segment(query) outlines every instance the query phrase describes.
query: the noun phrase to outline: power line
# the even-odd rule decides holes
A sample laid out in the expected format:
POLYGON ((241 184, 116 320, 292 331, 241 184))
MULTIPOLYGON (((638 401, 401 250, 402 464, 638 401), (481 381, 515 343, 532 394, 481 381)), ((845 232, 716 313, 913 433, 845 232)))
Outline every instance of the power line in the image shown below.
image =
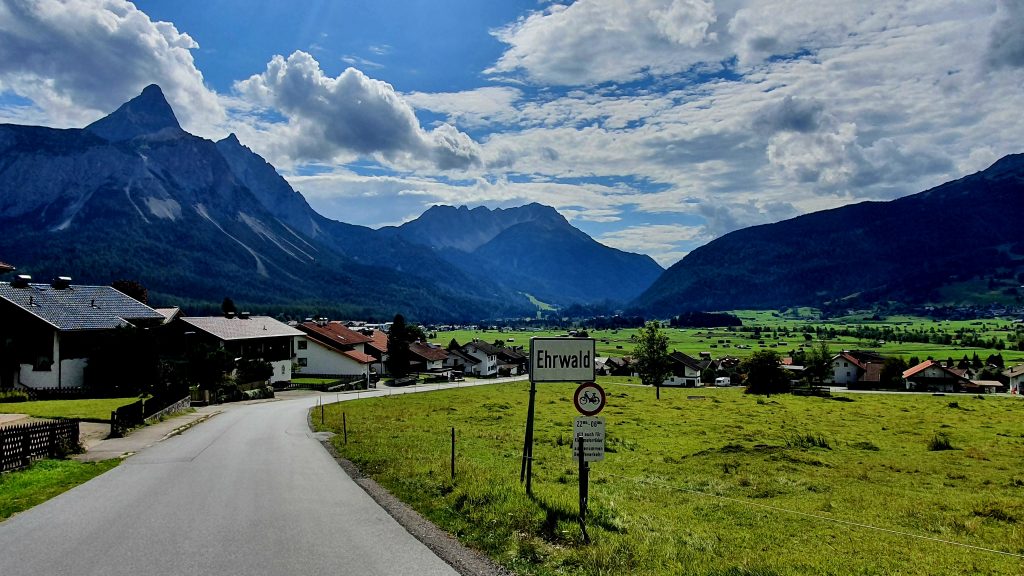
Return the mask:
POLYGON ((1024 559, 1024 554, 1021 554, 977 546, 949 540, 856 522, 831 517, 818 514, 793 510, 752 501, 704 492, 695 489, 676 486, 667 483, 624 476, 608 473, 602 473, 602 475, 618 478, 639 483, 645 483, 683 492, 695 494, 759 508, 808 517, 824 521, 871 530, 933 542, 957 546, 969 549, 1024 559))

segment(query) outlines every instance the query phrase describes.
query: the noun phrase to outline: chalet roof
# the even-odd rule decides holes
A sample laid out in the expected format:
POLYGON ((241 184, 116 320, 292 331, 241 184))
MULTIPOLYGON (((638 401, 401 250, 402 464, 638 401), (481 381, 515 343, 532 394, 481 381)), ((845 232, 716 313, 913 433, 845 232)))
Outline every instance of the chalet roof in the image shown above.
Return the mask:
POLYGON ((498 356, 509 362, 515 363, 527 360, 527 355, 521 351, 514 348, 506 347, 498 348, 498 356))
POLYGON ((674 351, 668 355, 671 360, 675 362, 680 363, 695 370, 701 370, 701 366, 699 361, 681 352, 674 351))
POLYGON ((967 378, 959 374, 953 369, 948 368, 941 363, 933 360, 927 360, 903 372, 903 378, 908 379, 913 377, 930 367, 936 367, 940 369, 945 373, 947 377, 953 378, 958 380, 969 381, 967 378))
POLYGON ((345 350, 339 352, 349 358, 362 364, 371 364, 376 362, 376 358, 362 352, 355 350, 345 350))
POLYGON ((9 282, 0 283, 0 301, 6 301, 62 331, 111 329, 132 324, 162 321, 164 317, 155 310, 109 286, 70 285, 59 289, 47 284, 30 283, 23 288, 15 288, 9 282))
POLYGON ((386 353, 388 348, 388 337, 385 332, 378 330, 373 330, 369 337, 371 340, 365 345, 375 349, 381 353, 386 353))
POLYGON ((1024 364, 1020 364, 1015 366, 1014 366, 1007 369, 1002 372, 1004 375, 1011 378, 1019 375, 1024 374, 1024 364))
POLYGON ((463 360, 467 364, 478 364, 482 362, 481 360, 471 355, 464 352, 460 349, 454 348, 456 349, 449 349, 448 352, 449 356, 456 356, 463 360))
POLYGON ((969 389, 976 389, 984 387, 992 387, 996 388, 1001 389, 1005 387, 1005 385, 998 381, 992 380, 975 380, 967 383, 965 387, 969 389))
POLYGON ((355 331, 347 327, 340 322, 335 321, 333 322, 319 323, 315 322, 305 322, 297 326, 298 329, 308 334, 316 340, 326 342, 343 349, 348 349, 360 344, 368 343, 374 341, 371 337, 355 331))
POLYGON ((442 348, 433 346, 419 342, 414 342, 409 345, 409 351, 416 356, 428 361, 438 361, 446 359, 448 356, 448 352, 442 348))
POLYGON ((164 324, 168 324, 180 316, 183 313, 179 307, 169 307, 167 308, 156 308, 155 310, 159 313, 164 317, 164 324))
POLYGON ((837 359, 842 359, 846 360, 858 368, 862 370, 866 369, 865 363, 847 351, 844 351, 839 354, 835 356, 834 360, 837 359))
POLYGON ((181 317, 182 321, 223 341, 228 341, 289 336, 301 336, 305 334, 269 316, 252 316, 247 318, 215 316, 213 317, 181 317))
POLYGON ((463 346, 464 350, 467 347, 472 346, 483 352, 488 355, 498 355, 501 349, 493 345, 480 340, 474 340, 469 342, 463 346))

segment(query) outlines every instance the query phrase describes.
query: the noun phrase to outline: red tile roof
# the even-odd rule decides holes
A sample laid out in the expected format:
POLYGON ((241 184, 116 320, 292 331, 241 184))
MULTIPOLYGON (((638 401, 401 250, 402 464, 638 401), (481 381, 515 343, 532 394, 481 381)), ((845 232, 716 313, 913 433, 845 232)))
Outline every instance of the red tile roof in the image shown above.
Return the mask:
POLYGON ((933 360, 926 360, 913 367, 912 367, 902 373, 903 378, 907 378, 916 374, 920 372, 937 363, 933 360))
POLYGON ((388 346, 388 338, 387 334, 379 330, 374 330, 370 336, 371 340, 365 344, 372 347, 382 353, 386 353, 388 346))
POLYGON ((367 354, 354 350, 348 350, 340 352, 344 355, 354 360, 363 364, 373 364, 376 360, 375 358, 367 354))
POLYGON ((319 324, 316 322, 306 322, 296 326, 301 330, 314 337, 314 338, 344 349, 348 349, 360 344, 372 342, 372 338, 351 329, 336 321, 319 324))

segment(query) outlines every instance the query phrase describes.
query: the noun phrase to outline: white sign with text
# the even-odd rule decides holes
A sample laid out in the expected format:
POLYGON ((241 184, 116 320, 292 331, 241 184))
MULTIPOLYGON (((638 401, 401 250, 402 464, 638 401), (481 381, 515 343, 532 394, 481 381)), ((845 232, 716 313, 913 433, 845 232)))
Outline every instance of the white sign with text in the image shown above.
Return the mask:
POLYGON ((580 416, 575 419, 573 430, 573 461, 578 463, 579 457, 578 439, 582 438, 584 457, 584 461, 589 462, 600 461, 604 460, 605 446, 605 418, 596 416, 580 416))
POLYGON ((595 377, 595 340, 590 338, 530 338, 530 379, 535 382, 574 382, 593 381, 595 377))

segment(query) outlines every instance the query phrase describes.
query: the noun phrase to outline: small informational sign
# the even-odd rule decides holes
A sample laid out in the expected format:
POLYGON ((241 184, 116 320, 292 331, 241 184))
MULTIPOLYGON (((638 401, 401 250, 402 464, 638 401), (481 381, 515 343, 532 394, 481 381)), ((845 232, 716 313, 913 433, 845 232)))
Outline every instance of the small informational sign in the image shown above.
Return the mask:
POLYGON ((605 393, 601 387, 593 382, 585 382, 578 387, 575 392, 573 398, 574 404, 578 412, 585 416, 593 416, 602 411, 606 401, 605 393))
POLYGON ((600 461, 604 460, 605 444, 605 418, 596 416, 580 416, 575 419, 573 430, 573 461, 579 461, 579 441, 582 437, 584 461, 589 462, 600 461))
POLYGON ((530 377, 532 382, 577 382, 594 380, 596 367, 595 340, 590 338, 530 338, 530 377))

